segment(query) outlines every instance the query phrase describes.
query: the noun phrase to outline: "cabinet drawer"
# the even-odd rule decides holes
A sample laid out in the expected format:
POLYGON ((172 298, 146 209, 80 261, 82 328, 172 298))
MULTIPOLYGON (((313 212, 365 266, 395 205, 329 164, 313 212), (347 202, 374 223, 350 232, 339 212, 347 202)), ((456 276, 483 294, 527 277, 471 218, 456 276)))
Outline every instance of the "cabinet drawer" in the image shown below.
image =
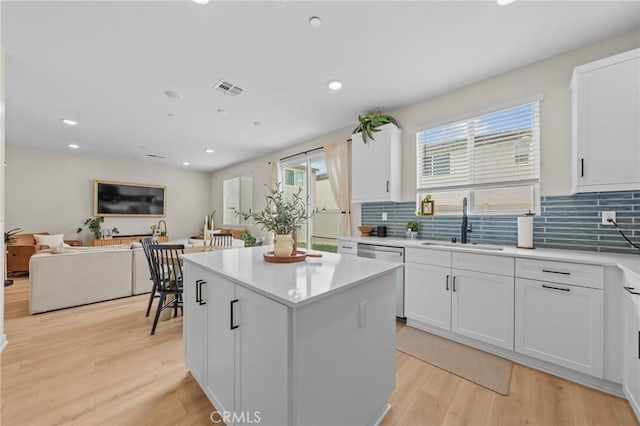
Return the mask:
POLYGON ((514 276, 514 258, 510 257, 467 253, 454 252, 452 258, 452 267, 458 269, 468 270, 493 274, 509 276, 514 276))
POLYGON ((410 262, 429 265, 447 267, 451 267, 451 251, 415 248, 407 248, 405 251, 405 262, 410 262))
POLYGON ((516 277, 526 278, 550 282, 555 282, 592 288, 603 289, 604 275, 604 268, 600 266, 562 262, 538 260, 534 259, 516 259, 516 277))
POLYGON ((339 239, 337 252, 341 254, 348 254, 357 255, 357 243, 352 241, 348 241, 340 240, 339 239))

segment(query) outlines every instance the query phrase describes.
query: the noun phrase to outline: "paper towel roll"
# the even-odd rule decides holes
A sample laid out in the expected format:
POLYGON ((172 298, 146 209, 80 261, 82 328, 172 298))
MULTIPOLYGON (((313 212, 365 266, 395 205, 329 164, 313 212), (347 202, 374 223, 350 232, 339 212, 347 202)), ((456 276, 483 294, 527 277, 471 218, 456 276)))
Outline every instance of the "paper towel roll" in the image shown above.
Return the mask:
POLYGON ((517 247, 522 248, 533 248, 533 216, 526 216, 518 217, 518 240, 517 247))

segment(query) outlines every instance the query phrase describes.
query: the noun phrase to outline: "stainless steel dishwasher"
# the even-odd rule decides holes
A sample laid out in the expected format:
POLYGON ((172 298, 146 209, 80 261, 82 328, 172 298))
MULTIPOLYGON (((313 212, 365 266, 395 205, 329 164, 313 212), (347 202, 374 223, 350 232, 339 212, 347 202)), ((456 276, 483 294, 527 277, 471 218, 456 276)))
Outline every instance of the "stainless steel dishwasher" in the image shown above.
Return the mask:
MULTIPOLYGON (((362 257, 400 262, 400 263, 404 263, 404 248, 369 244, 359 243, 357 247, 357 256, 362 257)), ((403 319, 405 318, 404 309, 404 265, 397 276, 396 287, 396 316, 403 319)))

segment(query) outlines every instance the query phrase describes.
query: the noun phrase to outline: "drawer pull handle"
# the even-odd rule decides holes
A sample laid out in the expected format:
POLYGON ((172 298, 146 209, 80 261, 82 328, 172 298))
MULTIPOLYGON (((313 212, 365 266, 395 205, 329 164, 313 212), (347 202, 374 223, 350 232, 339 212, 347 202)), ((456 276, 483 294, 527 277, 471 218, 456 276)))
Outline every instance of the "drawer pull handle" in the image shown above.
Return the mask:
POLYGON ((449 283, 450 275, 446 275, 446 291, 449 291, 449 283))
POLYGON ((196 283, 196 288, 195 301, 198 303, 200 303, 201 299, 200 292, 200 284, 202 280, 200 279, 198 280, 196 280, 195 285, 196 283))
POLYGON ((547 273, 559 274, 563 275, 567 275, 568 276, 572 274, 569 272, 561 271, 557 271, 545 269, 543 269, 542 272, 547 273))
POLYGON ((199 294, 198 298, 200 299, 196 301, 198 301, 199 305, 206 305, 206 301, 203 300, 202 295, 202 286, 203 284, 207 284, 207 282, 203 280, 199 280, 199 282, 197 285, 197 293, 199 294))
POLYGON ((343 245, 342 247, 346 249, 353 249, 353 246, 349 246, 343 245))
POLYGON ((543 288, 556 290, 570 292, 570 289, 566 288, 562 288, 551 286, 545 285, 543 284, 542 286, 543 288))
POLYGON ((230 301, 230 330, 233 330, 238 328, 238 324, 234 324, 234 316, 235 318, 234 312, 235 314, 234 306, 239 300, 237 299, 233 299, 235 300, 230 301))

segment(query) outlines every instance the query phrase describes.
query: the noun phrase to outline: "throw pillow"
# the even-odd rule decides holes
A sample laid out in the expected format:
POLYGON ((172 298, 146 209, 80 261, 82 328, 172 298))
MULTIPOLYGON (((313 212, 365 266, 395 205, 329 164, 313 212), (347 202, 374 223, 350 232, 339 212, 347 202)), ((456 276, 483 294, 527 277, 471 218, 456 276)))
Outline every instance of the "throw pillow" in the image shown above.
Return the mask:
POLYGON ((45 245, 51 247, 64 244, 63 238, 63 234, 49 235, 42 235, 34 234, 34 238, 36 242, 36 244, 41 246, 45 245))
POLYGON ((57 254, 63 253, 64 251, 64 244, 62 243, 59 244, 54 246, 51 246, 52 253, 57 254))

